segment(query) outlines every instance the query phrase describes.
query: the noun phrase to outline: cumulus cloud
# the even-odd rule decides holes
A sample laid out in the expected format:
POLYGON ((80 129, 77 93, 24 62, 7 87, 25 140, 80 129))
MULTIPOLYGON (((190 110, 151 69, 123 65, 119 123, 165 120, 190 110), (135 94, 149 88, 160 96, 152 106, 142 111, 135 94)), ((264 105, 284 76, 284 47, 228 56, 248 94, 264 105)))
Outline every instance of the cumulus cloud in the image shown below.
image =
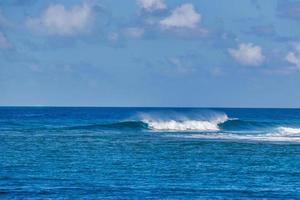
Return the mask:
POLYGON ((237 61, 241 64, 243 65, 250 66, 257 66, 261 65, 264 61, 265 60, 265 56, 263 55, 261 47, 257 45, 255 45, 251 43, 241 43, 237 49, 228 49, 229 54, 237 61))
POLYGON ((163 0, 138 0, 137 2, 140 8, 144 9, 146 11, 150 12, 158 10, 162 10, 166 8, 167 7, 164 2, 163 0))
POLYGON ((200 23, 201 19, 201 15, 197 12, 192 4, 184 4, 176 8, 172 11, 171 15, 165 18, 160 21, 160 25, 165 28, 196 28, 197 24, 200 23))
POLYGON ((42 13, 40 17, 36 18, 31 18, 27 19, 26 24, 28 27, 36 31, 45 32, 49 34, 58 35, 73 35, 73 34, 86 31, 92 20, 93 13, 92 12, 92 8, 90 4, 84 3, 85 4, 73 6, 72 8, 68 9, 65 8, 64 5, 59 4, 51 5, 42 13))
POLYGON ((289 51, 286 56, 285 59, 288 62, 293 65, 297 68, 300 69, 300 43, 298 43, 294 45, 294 49, 293 51, 289 51))
POLYGON ((9 49, 13 47, 12 45, 1 31, 0 33, 0 48, 3 49, 9 49))

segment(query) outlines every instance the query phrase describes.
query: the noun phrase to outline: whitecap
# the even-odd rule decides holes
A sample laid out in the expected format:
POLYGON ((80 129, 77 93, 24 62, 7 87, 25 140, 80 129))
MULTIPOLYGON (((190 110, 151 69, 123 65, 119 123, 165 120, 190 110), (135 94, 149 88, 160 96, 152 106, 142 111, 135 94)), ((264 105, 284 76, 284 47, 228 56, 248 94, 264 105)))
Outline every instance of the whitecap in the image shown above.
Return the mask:
POLYGON ((258 134, 245 134, 225 133, 220 133, 222 132, 217 133, 197 134, 185 135, 181 137, 199 139, 221 140, 236 140, 253 141, 274 142, 300 142, 300 128, 284 127, 279 127, 277 128, 271 132, 258 134))
POLYGON ((186 117, 181 118, 183 119, 178 119, 178 117, 175 119, 159 119, 147 116, 146 116, 141 120, 145 123, 147 123, 149 128, 153 130, 162 131, 218 131, 220 130, 218 124, 223 123, 228 120, 228 116, 225 114, 218 114, 220 115, 216 115, 210 119, 205 119, 207 120, 201 119, 190 119, 186 117))

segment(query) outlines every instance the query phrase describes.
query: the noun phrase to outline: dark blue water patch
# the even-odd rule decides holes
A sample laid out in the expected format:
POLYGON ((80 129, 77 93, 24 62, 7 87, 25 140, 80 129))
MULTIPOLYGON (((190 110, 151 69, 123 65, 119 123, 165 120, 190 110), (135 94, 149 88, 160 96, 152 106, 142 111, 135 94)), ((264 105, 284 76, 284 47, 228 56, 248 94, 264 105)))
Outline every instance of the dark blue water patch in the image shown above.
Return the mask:
POLYGON ((12 121, 0 121, 0 125, 3 126, 23 126, 21 125, 23 124, 19 123, 12 121))
POLYGON ((234 119, 230 119, 232 120, 228 120, 223 123, 219 124, 220 129, 229 131, 232 130, 245 130, 269 129, 267 128, 271 129, 280 125, 281 124, 273 121, 260 121, 248 120, 234 119))
POLYGON ((67 127, 63 129, 76 130, 83 130, 100 129, 118 129, 123 130, 121 129, 128 130, 141 130, 145 129, 145 130, 149 129, 149 128, 148 124, 141 121, 123 121, 125 122, 121 122, 102 124, 96 124, 86 125, 67 127))

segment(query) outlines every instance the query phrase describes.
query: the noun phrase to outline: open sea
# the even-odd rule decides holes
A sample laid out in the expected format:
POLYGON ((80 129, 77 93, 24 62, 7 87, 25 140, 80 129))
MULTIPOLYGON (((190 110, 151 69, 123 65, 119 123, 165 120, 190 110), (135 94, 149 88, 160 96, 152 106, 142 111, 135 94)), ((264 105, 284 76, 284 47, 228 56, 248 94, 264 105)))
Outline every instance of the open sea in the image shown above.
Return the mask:
POLYGON ((21 107, 0 107, 0 199, 300 199, 300 109, 265 109, 197 108, 131 108, 21 107))

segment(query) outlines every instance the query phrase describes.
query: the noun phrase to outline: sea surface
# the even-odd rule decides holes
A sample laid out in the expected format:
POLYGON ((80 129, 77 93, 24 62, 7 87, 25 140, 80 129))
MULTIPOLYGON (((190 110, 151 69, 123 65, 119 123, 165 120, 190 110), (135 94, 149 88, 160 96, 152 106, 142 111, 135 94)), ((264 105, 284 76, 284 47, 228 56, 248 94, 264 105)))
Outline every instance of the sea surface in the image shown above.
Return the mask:
POLYGON ((216 108, 101 108, 25 107, 0 107, 0 199, 300 199, 300 109, 244 109, 216 108))

